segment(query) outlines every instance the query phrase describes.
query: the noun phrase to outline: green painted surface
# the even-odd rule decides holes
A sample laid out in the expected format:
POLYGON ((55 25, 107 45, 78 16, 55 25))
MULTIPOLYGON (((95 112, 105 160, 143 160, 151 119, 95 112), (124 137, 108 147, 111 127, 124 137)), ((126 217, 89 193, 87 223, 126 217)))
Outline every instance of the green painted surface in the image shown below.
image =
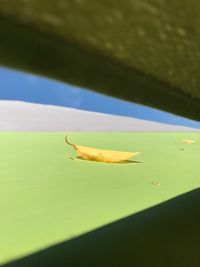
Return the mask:
POLYGON ((91 162, 82 160, 71 160, 76 155, 72 148, 64 144, 64 134, 60 133, 0 133, 0 212, 1 216, 0 225, 0 263, 2 263, 25 256, 58 243, 70 239, 117 220, 136 213, 192 190, 200 187, 200 167, 199 163, 200 145, 200 135, 196 133, 103 133, 69 133, 70 140, 75 143, 107 149, 113 149, 133 151, 141 151, 141 155, 133 159, 138 162, 123 164, 111 164, 91 162), (183 138, 197 140, 196 144, 188 145, 180 143, 183 138))

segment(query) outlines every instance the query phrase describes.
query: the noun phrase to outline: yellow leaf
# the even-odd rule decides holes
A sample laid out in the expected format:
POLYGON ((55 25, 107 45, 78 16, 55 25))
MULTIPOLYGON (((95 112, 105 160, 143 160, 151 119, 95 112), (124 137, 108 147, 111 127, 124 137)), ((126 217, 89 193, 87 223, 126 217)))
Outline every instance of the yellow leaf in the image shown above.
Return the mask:
POLYGON ((197 143, 193 140, 187 139, 182 139, 182 142, 186 144, 192 144, 197 143))
POLYGON ((107 150, 99 149, 91 147, 83 146, 69 143, 66 135, 65 139, 66 143, 72 146, 76 151, 78 155, 82 158, 87 160, 98 161, 102 162, 113 163, 122 162, 128 160, 128 159, 137 155, 141 153, 139 152, 131 152, 119 151, 107 150))

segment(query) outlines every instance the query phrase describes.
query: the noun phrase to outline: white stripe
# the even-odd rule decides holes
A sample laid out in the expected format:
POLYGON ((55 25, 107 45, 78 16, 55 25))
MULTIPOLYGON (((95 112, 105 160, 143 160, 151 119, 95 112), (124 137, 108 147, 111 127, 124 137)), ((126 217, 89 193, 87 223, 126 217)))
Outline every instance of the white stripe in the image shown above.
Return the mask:
POLYGON ((73 131, 103 131, 101 132, 110 131, 118 132, 131 131, 158 131, 156 132, 165 131, 200 131, 200 129, 195 129, 187 127, 171 125, 138 119, 120 116, 111 115, 68 108, 62 107, 30 103, 18 101, 8 101, 0 100, 0 131, 54 131, 58 132, 73 131))

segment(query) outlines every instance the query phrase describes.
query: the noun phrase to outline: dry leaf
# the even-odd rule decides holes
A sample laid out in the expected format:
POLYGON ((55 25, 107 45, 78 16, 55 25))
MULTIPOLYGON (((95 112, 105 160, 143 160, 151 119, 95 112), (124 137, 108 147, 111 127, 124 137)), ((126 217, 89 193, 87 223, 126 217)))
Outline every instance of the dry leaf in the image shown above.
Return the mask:
POLYGON ((84 159, 88 160, 104 162, 111 163, 115 163, 125 161, 132 157, 136 156, 137 155, 141 153, 139 152, 131 152, 119 151, 107 150, 99 149, 91 147, 83 146, 75 144, 71 144, 67 139, 67 135, 65 138, 66 143, 72 146, 76 151, 79 156, 84 159))
POLYGON ((197 143, 193 140, 187 139, 182 139, 182 142, 186 144, 192 144, 197 143))

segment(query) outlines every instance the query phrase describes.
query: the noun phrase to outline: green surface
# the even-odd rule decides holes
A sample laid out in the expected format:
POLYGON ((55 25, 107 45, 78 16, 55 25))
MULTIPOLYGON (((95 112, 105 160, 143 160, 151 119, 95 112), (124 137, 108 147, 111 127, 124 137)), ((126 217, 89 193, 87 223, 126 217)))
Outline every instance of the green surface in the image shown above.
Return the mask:
POLYGON ((200 58, 200 50, 199 46, 200 38, 200 4, 198 0, 185 1, 179 0, 172 1, 162 0, 126 0, 122 1, 108 0, 95 1, 91 0, 48 0, 38 1, 11 0, 0 2, 0 30, 1 34, 0 51, 0 64, 36 73, 81 86, 117 97, 155 107, 195 119, 200 121, 200 82, 199 78, 200 58))
MULTIPOLYGON (((124 164, 109 164, 70 159, 76 155, 72 148, 64 144, 64 134, 60 133, 0 133, 0 212, 1 216, 0 225, 0 264, 23 257, 51 246, 76 237, 95 229, 130 215, 136 214, 163 202, 200 187, 200 166, 199 162, 200 148, 200 133, 99 133, 69 133, 70 140, 74 143, 106 149, 134 151, 141 151, 141 155, 134 158, 135 162, 124 164), (182 138, 197 140, 196 144, 188 145, 180 143, 182 138)), ((162 214, 167 222, 175 224, 175 219, 169 216, 166 220, 164 210, 162 214)), ((147 234, 150 223, 148 219, 143 223, 147 234)), ((16 266, 45 266, 39 261, 37 265, 23 264, 16 266)), ((138 238, 132 241, 132 245, 137 247, 138 238)), ((188 209, 189 200, 184 206, 184 211, 188 209)), ((182 241, 179 239, 178 246, 182 247, 182 241)), ((155 258, 158 256, 152 247, 155 258)), ((158 234, 168 231, 162 229, 158 234)), ((196 219, 192 222, 200 224, 196 219)), ((152 239, 144 244, 152 243, 152 239)), ((185 242, 189 244, 190 238, 185 242)), ((55 253, 50 253, 53 258, 55 253)), ((109 230, 105 236, 109 236, 109 230)), ((125 226, 123 231, 127 231, 125 226)), ((67 251, 63 254, 67 256, 67 251)), ((56 266, 50 264, 46 266, 56 266)), ((71 264, 70 266, 80 266, 71 264)), ((175 214, 179 213, 180 209, 175 214)))

